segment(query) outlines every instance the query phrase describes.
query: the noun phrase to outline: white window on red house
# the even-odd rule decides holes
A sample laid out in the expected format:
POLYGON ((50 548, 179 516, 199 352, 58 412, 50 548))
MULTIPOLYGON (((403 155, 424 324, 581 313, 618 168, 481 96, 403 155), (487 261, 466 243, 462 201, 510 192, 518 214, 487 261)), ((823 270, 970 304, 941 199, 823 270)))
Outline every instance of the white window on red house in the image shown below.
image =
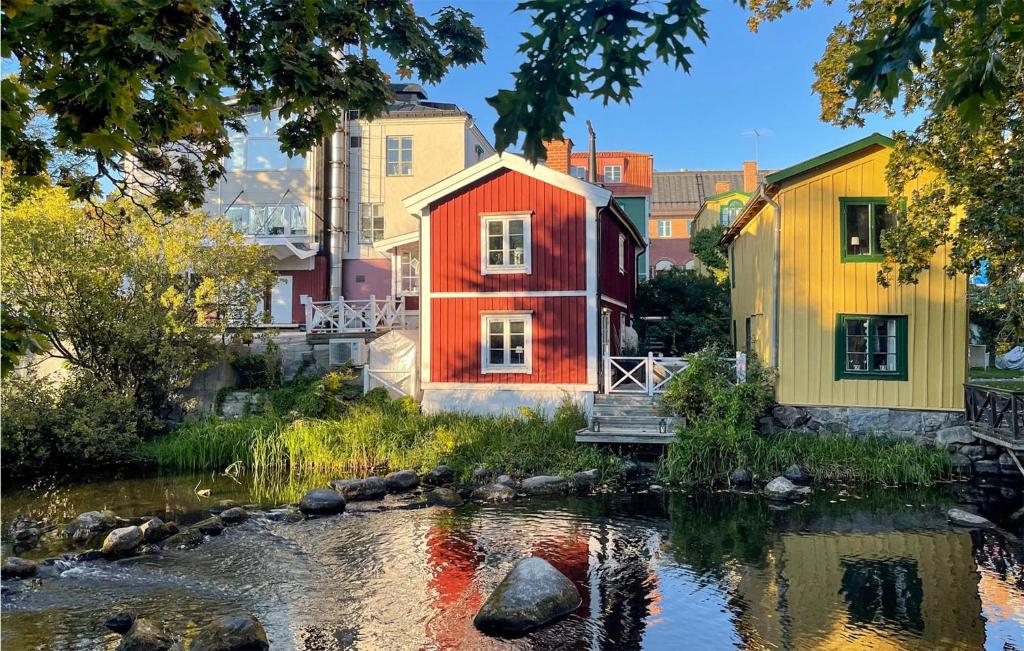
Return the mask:
POLYGON ((419 259, 411 253, 406 252, 401 254, 400 263, 400 293, 403 295, 414 295, 418 293, 419 287, 419 259))
POLYGON ((531 273, 531 213, 513 213, 509 214, 481 214, 481 274, 524 273, 531 273))
POLYGON ((482 315, 482 373, 531 373, 532 361, 532 317, 530 313, 515 312, 511 313, 494 313, 482 315))
POLYGON ((618 260, 619 272, 624 275, 625 272, 625 261, 626 239, 624 235, 620 234, 618 241, 618 260))
POLYGON ((622 165, 605 165, 604 170, 603 179, 605 183, 620 183, 621 181, 622 165))

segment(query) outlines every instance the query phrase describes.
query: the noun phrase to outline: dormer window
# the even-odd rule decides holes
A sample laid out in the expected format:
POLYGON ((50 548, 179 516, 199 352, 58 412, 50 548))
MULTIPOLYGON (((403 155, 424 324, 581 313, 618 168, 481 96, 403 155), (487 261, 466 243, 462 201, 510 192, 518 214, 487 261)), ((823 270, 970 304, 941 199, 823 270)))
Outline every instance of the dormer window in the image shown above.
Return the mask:
POLYGON ((621 183, 622 165, 605 165, 603 173, 603 179, 605 183, 621 183))
POLYGON ((580 166, 572 166, 570 170, 570 174, 577 179, 586 180, 587 174, 587 168, 580 166))
POLYGON ((720 206, 720 222, 722 226, 727 228, 732 224, 742 211, 743 204, 739 199, 734 199, 720 206))
POLYGON ((482 254, 481 273, 485 275, 494 274, 531 273, 531 212, 515 213, 481 214, 481 250, 482 254))

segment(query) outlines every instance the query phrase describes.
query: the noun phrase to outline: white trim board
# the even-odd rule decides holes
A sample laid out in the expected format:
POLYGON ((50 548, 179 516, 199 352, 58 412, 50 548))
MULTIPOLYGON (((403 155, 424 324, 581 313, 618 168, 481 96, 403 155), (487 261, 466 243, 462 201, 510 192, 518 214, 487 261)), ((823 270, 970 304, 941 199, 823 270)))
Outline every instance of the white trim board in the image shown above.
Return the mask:
POLYGON ((613 298, 605 294, 601 294, 601 300, 623 308, 628 310, 628 305, 623 302, 613 298))

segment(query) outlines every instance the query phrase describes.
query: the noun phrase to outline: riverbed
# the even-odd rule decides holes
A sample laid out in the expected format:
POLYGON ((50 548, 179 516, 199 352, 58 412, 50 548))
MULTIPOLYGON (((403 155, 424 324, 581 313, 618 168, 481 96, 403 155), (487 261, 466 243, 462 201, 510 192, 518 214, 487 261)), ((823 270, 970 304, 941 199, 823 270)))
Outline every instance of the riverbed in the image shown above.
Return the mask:
MULTIPOLYGON (((756 494, 667 492, 612 493, 553 499, 523 499, 500 505, 469 504, 458 508, 405 508, 396 500, 354 504, 346 515, 284 523, 258 515, 195 548, 117 562, 98 561, 67 564, 58 577, 26 582, 5 582, 0 633, 4 649, 108 649, 119 639, 102 625, 114 613, 126 609, 160 621, 176 632, 193 630, 221 614, 252 613, 264 624, 273 649, 945 649, 1024 649, 1024 545, 1012 530, 969 531, 946 524, 945 509, 979 492, 964 487, 944 486, 927 489, 819 489, 806 503, 778 509, 756 494), (584 601, 576 612, 539 631, 511 641, 484 636, 472 626, 472 617, 515 561, 532 554, 548 560, 577 584, 584 601)), ((123 516, 155 515, 184 525, 204 518, 211 503, 225 498, 267 509, 292 499, 322 478, 269 482, 212 475, 103 480, 54 490, 43 487, 3 495, 4 531, 17 511, 65 522, 84 510, 110 509, 123 516)), ((63 552, 53 543, 21 555, 36 558, 63 552)), ((1005 510, 986 514, 1010 528, 1005 510)))

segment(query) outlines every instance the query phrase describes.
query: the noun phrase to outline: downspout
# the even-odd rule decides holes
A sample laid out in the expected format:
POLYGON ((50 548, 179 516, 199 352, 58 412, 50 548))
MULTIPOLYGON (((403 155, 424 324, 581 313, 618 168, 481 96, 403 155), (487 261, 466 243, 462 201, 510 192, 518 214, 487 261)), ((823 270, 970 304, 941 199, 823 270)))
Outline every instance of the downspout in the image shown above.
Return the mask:
POLYGON ((331 264, 330 275, 330 296, 332 300, 338 299, 342 292, 342 262, 344 246, 344 232, 346 228, 347 178, 347 135, 348 129, 347 112, 344 112, 339 125, 331 136, 330 181, 329 195, 330 213, 329 248, 331 264))
POLYGON ((782 210, 780 205, 769 197, 765 189, 765 184, 758 185, 758 194, 764 201, 774 209, 775 216, 773 234, 774 245, 773 256, 773 301, 771 325, 772 329, 771 344, 771 355, 770 366, 778 370, 779 358, 779 323, 781 284, 781 230, 782 210))
POLYGON ((596 168, 597 164, 596 145, 596 134, 589 119, 586 121, 589 137, 589 142, 588 171, 587 178, 588 182, 593 183, 597 182, 596 168))

